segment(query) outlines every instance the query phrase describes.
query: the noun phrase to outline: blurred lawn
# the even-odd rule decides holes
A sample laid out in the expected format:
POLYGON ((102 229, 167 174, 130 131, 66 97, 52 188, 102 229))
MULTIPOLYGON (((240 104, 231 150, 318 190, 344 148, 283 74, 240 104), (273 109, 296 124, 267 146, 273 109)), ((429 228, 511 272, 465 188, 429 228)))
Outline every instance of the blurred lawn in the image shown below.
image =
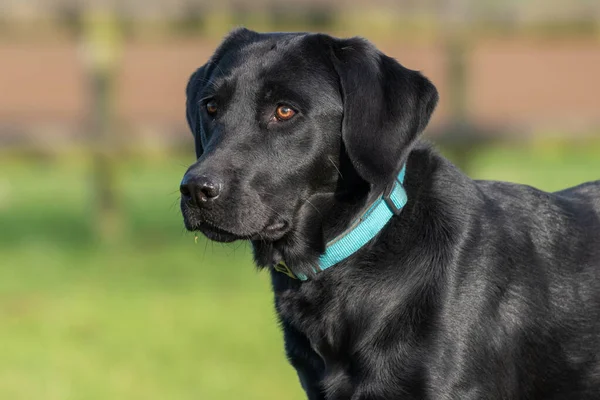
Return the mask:
MULTIPOLYGON (((90 214, 93 209, 88 160, 81 156, 27 159, 1 156, 0 161, 0 399, 13 400, 211 399, 290 400, 303 398, 295 373, 285 360, 281 337, 276 323, 267 274, 254 272, 247 244, 219 245, 201 240, 195 246, 193 236, 183 231, 178 206, 177 186, 189 160, 164 157, 129 160, 118 165, 125 233, 115 244, 101 244, 94 238, 90 214)), ((470 170, 473 177, 523 182, 551 191, 600 178, 600 146, 567 146, 549 143, 532 147, 499 147, 477 150, 470 170)))

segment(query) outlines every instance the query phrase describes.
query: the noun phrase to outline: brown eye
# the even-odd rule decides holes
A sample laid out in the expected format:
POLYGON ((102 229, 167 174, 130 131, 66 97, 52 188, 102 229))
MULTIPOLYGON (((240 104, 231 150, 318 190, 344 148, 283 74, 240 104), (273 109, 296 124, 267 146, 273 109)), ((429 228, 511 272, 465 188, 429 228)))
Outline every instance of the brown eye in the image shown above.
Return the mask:
POLYGON ((208 113, 212 115, 216 114, 217 110, 218 110, 217 103, 214 101, 208 101, 210 102, 206 103, 206 109, 208 113))
POLYGON ((293 109, 287 106, 283 105, 277 107, 275 114, 276 118, 281 121, 285 121, 291 119, 296 113, 293 109))

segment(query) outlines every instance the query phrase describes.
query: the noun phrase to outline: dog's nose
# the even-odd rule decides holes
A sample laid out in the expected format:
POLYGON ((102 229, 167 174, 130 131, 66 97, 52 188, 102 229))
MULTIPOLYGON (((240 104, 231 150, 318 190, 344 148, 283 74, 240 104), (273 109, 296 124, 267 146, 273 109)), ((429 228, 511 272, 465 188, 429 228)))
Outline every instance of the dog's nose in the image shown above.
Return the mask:
POLYGON ((198 206, 202 206, 216 199, 221 193, 222 184, 215 179, 204 176, 189 177, 186 173, 180 185, 180 192, 184 198, 189 198, 192 202, 198 206))

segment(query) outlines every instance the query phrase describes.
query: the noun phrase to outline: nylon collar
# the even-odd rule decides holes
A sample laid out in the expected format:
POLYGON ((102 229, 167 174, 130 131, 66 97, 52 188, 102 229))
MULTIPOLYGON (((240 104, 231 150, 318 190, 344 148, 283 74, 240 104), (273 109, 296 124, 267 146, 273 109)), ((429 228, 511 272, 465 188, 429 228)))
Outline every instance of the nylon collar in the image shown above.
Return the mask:
MULTIPOLYGON (((388 187, 380 197, 358 218, 354 221, 346 231, 327 243, 325 253, 320 256, 319 261, 319 265, 315 272, 323 271, 342 261, 353 254, 361 248, 380 232, 390 219, 395 215, 399 215, 402 209, 407 202, 407 195, 403 185, 406 170, 406 166, 403 167, 393 184, 388 187)), ((290 268, 283 261, 273 267, 277 271, 283 273, 294 279, 298 279, 305 282, 308 278, 303 274, 294 274, 290 268)))

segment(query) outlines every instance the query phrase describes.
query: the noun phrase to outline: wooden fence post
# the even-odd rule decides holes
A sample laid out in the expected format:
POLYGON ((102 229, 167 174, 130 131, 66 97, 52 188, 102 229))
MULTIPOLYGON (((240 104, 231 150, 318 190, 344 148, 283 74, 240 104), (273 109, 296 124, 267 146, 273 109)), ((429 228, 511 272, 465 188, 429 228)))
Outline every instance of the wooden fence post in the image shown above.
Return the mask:
POLYGON ((83 57, 88 74, 88 84, 90 107, 88 144, 90 148, 92 167, 91 181, 95 218, 93 222, 96 232, 101 240, 111 242, 117 241, 123 232, 123 221, 117 187, 117 167, 115 163, 118 141, 115 134, 114 117, 114 82, 120 54, 121 40, 120 30, 116 16, 112 11, 105 11, 90 10, 83 16, 82 33, 83 57))

